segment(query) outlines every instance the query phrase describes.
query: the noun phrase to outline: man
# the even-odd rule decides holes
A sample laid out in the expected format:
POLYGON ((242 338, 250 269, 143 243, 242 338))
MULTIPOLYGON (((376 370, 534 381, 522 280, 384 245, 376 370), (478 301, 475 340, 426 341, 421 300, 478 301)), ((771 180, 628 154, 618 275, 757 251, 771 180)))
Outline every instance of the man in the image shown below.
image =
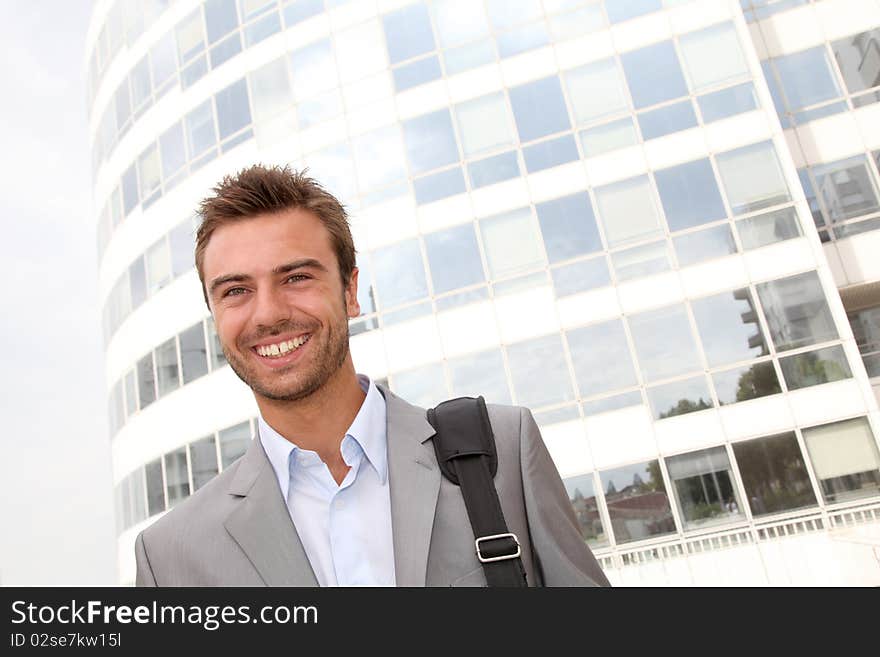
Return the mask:
MULTIPOLYGON (((344 207, 313 180, 288 169, 254 166, 222 181, 200 207, 202 222, 197 235, 196 266, 224 353, 232 369, 252 390, 259 409, 258 434, 243 457, 136 537, 137 585, 182 586, 242 585, 401 586, 486 585, 460 489, 442 476, 431 441, 435 433, 423 409, 413 406, 355 371, 348 345, 348 318, 359 316, 355 252, 344 207)), ((495 483, 509 530, 518 536, 529 585, 605 585, 609 583, 581 537, 566 493, 528 409, 489 405, 488 410, 496 441, 498 468, 495 483)))

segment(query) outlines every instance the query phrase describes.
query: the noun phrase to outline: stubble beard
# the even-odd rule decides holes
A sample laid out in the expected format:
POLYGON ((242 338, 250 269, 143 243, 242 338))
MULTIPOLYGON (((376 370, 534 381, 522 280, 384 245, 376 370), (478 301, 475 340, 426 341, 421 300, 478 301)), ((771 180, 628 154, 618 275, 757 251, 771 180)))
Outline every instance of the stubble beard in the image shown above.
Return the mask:
MULTIPOLYGON (((286 368, 272 372, 268 372, 261 377, 257 370, 259 366, 222 345, 223 352, 233 371, 256 395, 275 401, 295 402, 307 398, 323 388, 335 373, 342 367, 349 353, 349 332, 347 319, 344 315, 340 321, 328 327, 325 340, 321 342, 315 327, 304 326, 287 323, 275 327, 272 332, 256 338, 269 337, 287 332, 297 332, 308 331, 312 334, 307 344, 312 351, 309 362, 304 363, 296 362, 286 368), (266 379, 283 377, 300 369, 298 376, 288 382, 277 381, 275 385, 266 379)), ((249 350, 249 347, 238 347, 243 350, 249 350)))

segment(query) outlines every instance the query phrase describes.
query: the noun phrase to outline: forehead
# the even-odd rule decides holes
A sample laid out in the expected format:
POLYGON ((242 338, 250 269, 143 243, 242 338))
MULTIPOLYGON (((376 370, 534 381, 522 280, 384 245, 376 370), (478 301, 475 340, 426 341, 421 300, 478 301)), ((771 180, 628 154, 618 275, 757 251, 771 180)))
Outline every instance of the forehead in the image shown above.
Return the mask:
POLYGON ((329 232, 313 212, 297 208, 235 221, 220 226, 212 233, 204 252, 203 267, 206 280, 232 272, 256 275, 298 258, 313 258, 321 262, 328 270, 333 271, 338 267, 329 232))

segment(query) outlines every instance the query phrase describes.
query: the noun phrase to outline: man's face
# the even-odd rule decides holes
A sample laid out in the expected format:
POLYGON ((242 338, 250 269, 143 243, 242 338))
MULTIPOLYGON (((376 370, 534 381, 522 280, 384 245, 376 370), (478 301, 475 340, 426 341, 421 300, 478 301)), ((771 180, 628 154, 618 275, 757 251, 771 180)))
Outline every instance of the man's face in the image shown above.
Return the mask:
POLYGON ((348 357, 348 317, 356 317, 360 312, 357 300, 357 269, 353 272, 348 285, 343 286, 329 233, 315 215, 307 210, 293 209, 243 220, 220 227, 212 235, 204 253, 203 274, 218 335, 225 355, 235 373, 259 396, 275 400, 293 401, 307 397, 322 387, 338 371, 348 357))

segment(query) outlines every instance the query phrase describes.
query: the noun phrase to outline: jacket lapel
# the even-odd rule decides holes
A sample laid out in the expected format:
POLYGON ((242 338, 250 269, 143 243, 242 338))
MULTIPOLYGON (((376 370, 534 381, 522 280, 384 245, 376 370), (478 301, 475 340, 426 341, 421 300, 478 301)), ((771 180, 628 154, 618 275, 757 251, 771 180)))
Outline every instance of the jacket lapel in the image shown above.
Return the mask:
POLYGON ((414 587, 425 586, 430 542, 441 478, 432 444, 425 442, 436 433, 426 418, 425 410, 409 404, 380 385, 379 388, 386 400, 387 432, 387 453, 390 489, 394 556, 397 586, 414 587))
POLYGON ((251 443, 237 470, 229 488, 229 494, 244 498, 225 520, 225 527, 247 556, 268 586, 319 586, 283 499, 273 470, 259 439, 255 438, 251 443))

